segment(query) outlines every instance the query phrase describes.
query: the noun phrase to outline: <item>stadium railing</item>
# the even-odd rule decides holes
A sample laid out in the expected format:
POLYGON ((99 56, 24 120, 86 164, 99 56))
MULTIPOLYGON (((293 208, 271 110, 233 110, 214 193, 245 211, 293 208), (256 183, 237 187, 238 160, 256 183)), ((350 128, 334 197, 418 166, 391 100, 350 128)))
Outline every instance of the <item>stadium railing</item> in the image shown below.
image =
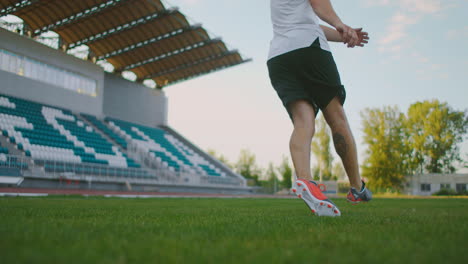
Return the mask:
POLYGON ((61 180, 73 180, 90 182, 113 182, 160 185, 212 186, 243 186, 238 182, 230 178, 225 179, 217 177, 205 176, 194 174, 190 174, 182 171, 176 172, 165 169, 152 168, 148 169, 136 168, 125 168, 113 167, 106 165, 78 163, 69 163, 57 160, 34 160, 29 157, 4 154, 0 154, 0 176, 12 176, 34 178, 54 179, 61 180))
POLYGON ((14 176, 18 177, 22 176, 22 172, 26 170, 30 167, 30 161, 24 157, 20 156, 16 156, 3 153, 1 154, 0 155, 0 176, 14 176))
POLYGON ((198 173, 194 173, 190 170, 186 170, 183 166, 179 170, 175 170, 163 162, 159 161, 155 156, 148 152, 140 149, 138 145, 133 142, 129 142, 127 145, 127 150, 130 156, 143 164, 147 167, 156 170, 166 171, 162 179, 170 182, 174 182, 196 184, 202 184, 200 185, 211 184, 225 185, 236 186, 244 186, 243 182, 237 178, 229 177, 221 177, 206 175, 201 175, 198 173))

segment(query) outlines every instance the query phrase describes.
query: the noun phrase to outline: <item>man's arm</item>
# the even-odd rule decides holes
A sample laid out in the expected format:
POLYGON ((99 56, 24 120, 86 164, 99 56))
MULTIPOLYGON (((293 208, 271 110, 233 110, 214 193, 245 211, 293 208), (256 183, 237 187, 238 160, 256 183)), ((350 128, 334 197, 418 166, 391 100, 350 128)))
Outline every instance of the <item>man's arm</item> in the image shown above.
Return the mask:
POLYGON ((341 37, 341 41, 348 45, 348 47, 353 47, 357 45, 359 40, 355 30, 343 23, 334 10, 330 1, 331 0, 309 0, 310 3, 315 12, 319 17, 321 19, 337 29, 336 30, 340 33, 341 37))
POLYGON ((342 36, 341 35, 338 31, 333 28, 324 25, 320 25, 320 26, 324 32, 325 35, 328 41, 337 42, 343 42, 342 36))
MULTIPOLYGON (((328 41, 337 42, 343 42, 343 40, 342 36, 337 30, 330 27, 324 25, 320 25, 328 41)), ((362 28, 358 28, 353 30, 357 33, 358 41, 356 45, 357 46, 363 47, 364 45, 368 43, 369 38, 367 32, 362 31, 362 28)))
POLYGON ((330 1, 331 0, 309 0, 310 3, 316 14, 324 21, 336 28, 339 24, 343 24, 341 20, 335 12, 330 1))

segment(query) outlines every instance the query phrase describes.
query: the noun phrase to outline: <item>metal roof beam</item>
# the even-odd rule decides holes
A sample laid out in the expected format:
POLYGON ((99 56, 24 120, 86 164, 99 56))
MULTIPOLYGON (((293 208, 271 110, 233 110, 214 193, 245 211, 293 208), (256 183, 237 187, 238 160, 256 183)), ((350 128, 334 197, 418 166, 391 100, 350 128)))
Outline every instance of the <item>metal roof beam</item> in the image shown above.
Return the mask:
POLYGON ((186 69, 207 62, 222 58, 229 55, 238 53, 237 49, 232 51, 227 51, 218 55, 214 55, 200 59, 195 61, 180 65, 176 67, 165 70, 160 72, 145 76, 146 77, 140 78, 143 79, 151 79, 155 78, 174 72, 186 69))
POLYGON ((24 8, 34 4, 40 0, 23 0, 21 1, 16 3, 12 5, 8 6, 1 10, 0 11, 0 17, 3 16, 16 12, 24 8))
POLYGON ((163 17, 168 16, 178 11, 178 8, 171 8, 158 13, 156 13, 143 17, 137 19, 118 26, 116 27, 89 37, 74 43, 71 43, 69 47, 72 48, 78 46, 83 45, 103 39, 108 37, 111 35, 119 33, 123 31, 131 29, 143 24, 145 24, 152 21, 163 17))
POLYGON ((38 29, 34 30, 34 35, 39 35, 45 32, 50 31, 68 24, 70 24, 80 19, 82 19, 103 11, 111 7, 113 7, 124 1, 125 0, 107 0, 109 1, 94 6, 88 9, 79 12, 63 19, 55 22, 51 24, 38 29))
POLYGON ((108 58, 120 55, 127 52, 149 45, 154 43, 180 35, 186 32, 195 31, 202 28, 200 24, 197 24, 179 29, 162 35, 157 36, 147 40, 139 42, 123 48, 104 54, 98 57, 98 60, 108 59, 108 58))
POLYGON ((222 42, 221 41, 221 38, 211 39, 193 44, 182 48, 165 53, 155 57, 126 66, 121 69, 122 71, 129 70, 145 65, 151 63, 170 57, 187 51, 190 50, 203 47, 210 44, 218 42, 222 42))

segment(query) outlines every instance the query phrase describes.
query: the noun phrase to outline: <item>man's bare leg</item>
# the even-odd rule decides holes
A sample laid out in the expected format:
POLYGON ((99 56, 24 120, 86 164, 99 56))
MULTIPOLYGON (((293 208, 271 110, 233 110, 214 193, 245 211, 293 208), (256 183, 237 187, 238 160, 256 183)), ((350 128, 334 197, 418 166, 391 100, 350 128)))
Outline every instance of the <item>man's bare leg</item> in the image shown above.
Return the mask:
POLYGON ((302 179, 313 180, 310 170, 310 150, 312 138, 315 132, 315 112, 312 106, 306 100, 299 100, 291 103, 289 107, 292 115, 294 125, 294 129, 291 136, 289 145, 292 159, 297 177, 302 179))
POLYGON ((294 129, 291 136, 290 145, 291 154, 298 180, 293 183, 292 191, 300 198, 304 201, 313 213, 319 216, 340 216, 341 212, 332 201, 327 198, 321 191, 317 184, 313 181, 310 169, 310 151, 312 138, 315 132, 315 112, 312 106, 307 101, 301 100, 293 102, 290 106, 290 109, 294 125, 294 129))
POLYGON ((324 117, 331 129, 335 148, 342 161, 350 182, 350 185, 359 191, 362 186, 357 156, 357 151, 355 141, 350 128, 343 107, 336 96, 323 111, 324 117))

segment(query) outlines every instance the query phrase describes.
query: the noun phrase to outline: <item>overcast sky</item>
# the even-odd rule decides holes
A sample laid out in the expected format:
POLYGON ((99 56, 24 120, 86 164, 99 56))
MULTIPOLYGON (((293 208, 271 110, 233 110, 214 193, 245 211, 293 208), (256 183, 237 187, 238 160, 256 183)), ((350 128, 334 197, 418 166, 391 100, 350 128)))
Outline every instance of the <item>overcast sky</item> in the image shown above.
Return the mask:
MULTIPOLYGON (((350 49, 341 44, 332 44, 331 47, 347 92, 345 107, 352 129, 357 141, 361 162, 366 148, 362 143, 362 130, 360 112, 367 107, 380 107, 384 105, 396 105, 405 112, 409 105, 419 100, 438 99, 458 110, 468 109, 468 51, 468 25, 465 21, 468 13, 468 0, 359 0, 355 1, 337 0, 332 2, 338 14, 345 23, 355 27, 364 27, 372 39, 367 47, 350 49)), ((289 155, 288 144, 292 126, 288 116, 270 83, 267 75, 266 60, 272 33, 268 0, 167 0, 167 6, 177 6, 194 22, 200 22, 214 37, 219 36, 233 49, 238 49, 245 58, 253 58, 252 62, 165 88, 169 101, 169 124, 203 149, 214 149, 232 161, 236 160, 241 149, 246 148, 254 152, 260 165, 266 167, 269 161, 279 164, 282 155, 289 155)), ((462 146, 462 155, 468 159, 468 143, 466 139, 462 146)))

